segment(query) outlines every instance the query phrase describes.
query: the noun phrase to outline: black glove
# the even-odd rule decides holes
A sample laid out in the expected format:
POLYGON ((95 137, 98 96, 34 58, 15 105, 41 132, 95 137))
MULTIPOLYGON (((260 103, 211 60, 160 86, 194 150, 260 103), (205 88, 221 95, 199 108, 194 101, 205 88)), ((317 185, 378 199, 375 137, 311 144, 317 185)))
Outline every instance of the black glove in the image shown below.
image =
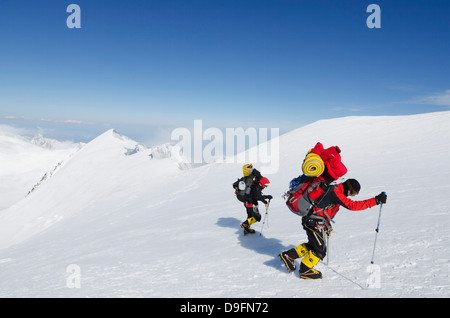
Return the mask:
POLYGON ((375 196, 375 198, 377 205, 381 204, 381 203, 385 204, 386 202, 387 197, 386 193, 383 192, 379 194, 380 195, 375 196))
POLYGON ((271 195, 265 195, 264 198, 270 200, 273 198, 271 195))

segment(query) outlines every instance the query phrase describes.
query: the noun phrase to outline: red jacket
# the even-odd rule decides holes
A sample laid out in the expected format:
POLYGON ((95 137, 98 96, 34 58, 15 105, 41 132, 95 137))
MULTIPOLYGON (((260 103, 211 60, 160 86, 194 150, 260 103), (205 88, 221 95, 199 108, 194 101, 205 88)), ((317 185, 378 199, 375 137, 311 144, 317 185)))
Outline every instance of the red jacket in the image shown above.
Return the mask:
MULTIPOLYGON (((321 216, 327 218, 324 212, 332 219, 338 211, 340 206, 342 206, 350 210, 364 210, 372 207, 376 205, 376 201, 375 198, 367 199, 368 200, 354 201, 347 197, 344 192, 344 188, 342 183, 339 183, 331 192, 326 199, 328 203, 333 205, 323 211, 317 212, 316 215, 321 216)), ((315 208, 314 211, 322 210, 319 208, 315 208)))

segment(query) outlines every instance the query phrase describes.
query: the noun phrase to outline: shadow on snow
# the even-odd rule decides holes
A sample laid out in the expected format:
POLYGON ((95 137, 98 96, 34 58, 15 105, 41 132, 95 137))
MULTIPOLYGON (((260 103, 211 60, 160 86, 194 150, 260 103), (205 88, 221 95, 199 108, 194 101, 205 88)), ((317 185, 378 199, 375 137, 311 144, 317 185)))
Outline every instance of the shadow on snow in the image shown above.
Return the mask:
MULTIPOLYGON (((235 229, 241 246, 248 249, 263 255, 267 255, 274 258, 264 262, 265 265, 272 267, 285 273, 289 273, 288 272, 277 255, 281 252, 289 249, 295 246, 284 246, 279 239, 265 237, 264 234, 259 232, 262 227, 253 227, 257 231, 253 234, 244 235, 242 228, 240 227, 241 221, 238 219, 231 217, 227 217, 223 218, 219 218, 216 223, 218 226, 231 228, 235 229)), ((262 222, 254 224, 261 226, 262 222)))
MULTIPOLYGON (((285 251, 296 246, 284 246, 279 239, 265 237, 263 233, 260 235, 261 223, 256 223, 259 227, 253 227, 258 230, 253 234, 244 235, 241 226, 240 228, 241 220, 231 217, 227 217, 225 218, 219 218, 216 223, 218 226, 236 229, 236 233, 238 237, 241 246, 248 249, 263 255, 273 256, 274 257, 264 262, 264 265, 274 268, 282 272, 287 274, 288 272, 284 265, 282 263, 278 256, 279 252, 285 251)), ((352 279, 337 271, 328 264, 322 263, 324 265, 338 276, 348 281, 361 289, 366 289, 366 288, 352 279)))

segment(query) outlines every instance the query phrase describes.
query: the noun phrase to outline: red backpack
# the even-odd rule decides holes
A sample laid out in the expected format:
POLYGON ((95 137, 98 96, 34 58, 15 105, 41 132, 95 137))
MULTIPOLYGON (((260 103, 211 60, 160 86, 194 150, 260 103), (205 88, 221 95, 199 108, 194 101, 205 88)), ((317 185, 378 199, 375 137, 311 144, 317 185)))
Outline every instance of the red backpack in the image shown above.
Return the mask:
POLYGON ((319 198, 327 191, 329 187, 330 181, 321 176, 316 178, 303 176, 300 182, 293 188, 284 195, 287 199, 286 204, 290 210, 290 211, 299 216, 306 216, 311 210, 315 205, 319 198))

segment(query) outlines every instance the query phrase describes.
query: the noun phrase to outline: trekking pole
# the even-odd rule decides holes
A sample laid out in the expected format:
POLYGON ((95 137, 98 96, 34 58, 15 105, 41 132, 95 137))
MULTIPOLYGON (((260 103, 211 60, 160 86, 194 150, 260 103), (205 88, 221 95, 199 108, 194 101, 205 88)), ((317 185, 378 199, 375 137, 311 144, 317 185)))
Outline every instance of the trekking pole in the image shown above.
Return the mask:
POLYGON ((325 245, 326 251, 326 265, 329 265, 329 255, 330 251, 329 246, 329 236, 326 230, 323 230, 322 234, 322 238, 325 245))
MULTIPOLYGON (((378 219, 377 225, 375 238, 373 252, 371 262, 371 264, 374 264, 374 258, 376 245, 378 232, 379 232, 379 228, 381 215, 383 203, 381 203, 380 206, 379 214, 378 219)), ((384 194, 385 194, 385 192, 381 192, 384 194)))
POLYGON ((270 199, 269 201, 266 205, 265 203, 266 208, 266 212, 264 217, 263 224, 262 224, 260 232, 260 237, 262 234, 262 230, 263 232, 264 225, 266 221, 266 218, 268 218, 268 210, 270 202, 270 199))

